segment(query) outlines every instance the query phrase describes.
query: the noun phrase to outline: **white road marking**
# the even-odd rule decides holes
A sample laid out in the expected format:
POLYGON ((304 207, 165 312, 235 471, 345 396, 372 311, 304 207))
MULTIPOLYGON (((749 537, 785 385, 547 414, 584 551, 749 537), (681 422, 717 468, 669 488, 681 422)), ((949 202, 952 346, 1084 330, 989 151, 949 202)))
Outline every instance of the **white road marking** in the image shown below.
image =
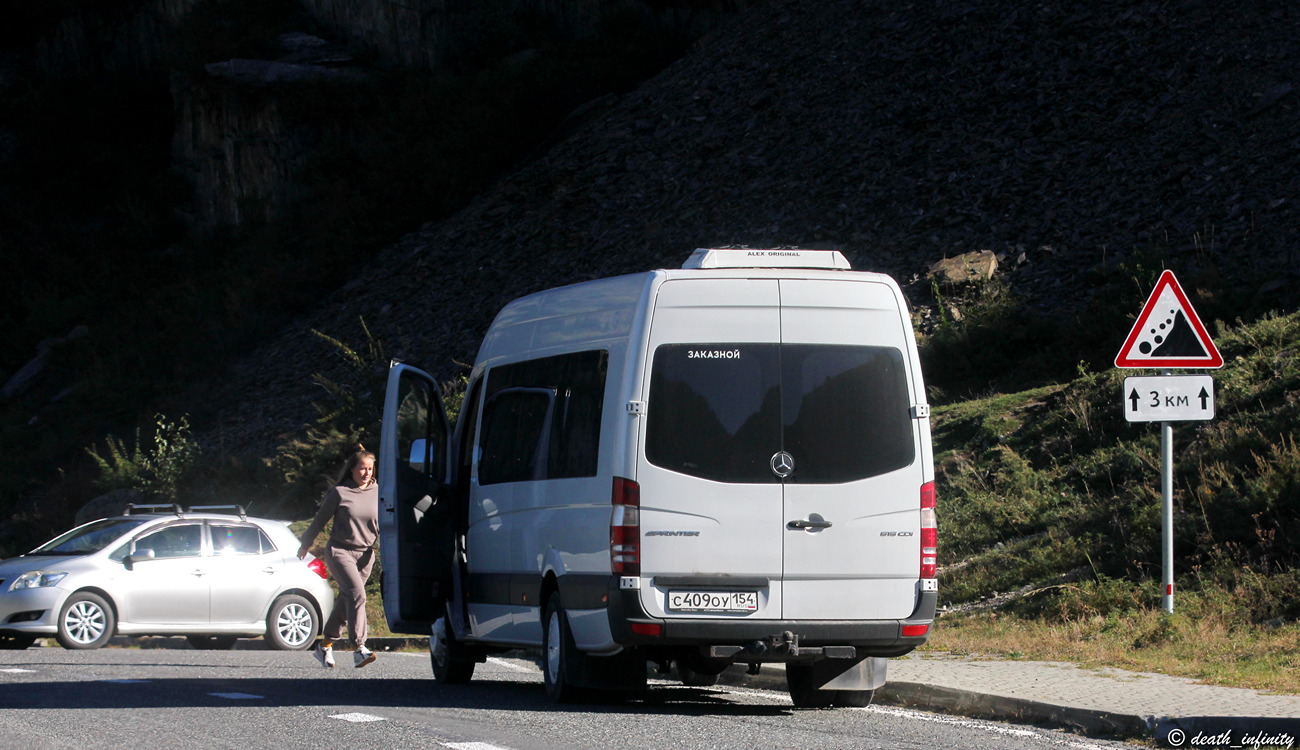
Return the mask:
POLYGON ((387 719, 383 717, 360 713, 353 713, 330 715, 328 718, 338 719, 355 723, 383 721, 387 719))
POLYGON ((3 669, 0 669, 0 672, 11 673, 35 673, 37 670, 32 670, 20 668, 7 668, 3 669))
POLYGON ((990 722, 931 714, 909 709, 880 706, 871 706, 862 710, 935 723, 946 724, 979 730, 996 734, 1021 737, 1036 737, 1057 745, 1084 750, 1105 750, 1104 746, 1069 739, 1055 738, 1034 730, 1018 729, 1003 726, 990 722))
MULTIPOLYGON (((506 660, 494 657, 489 657, 486 662, 517 672, 533 672, 537 671, 535 667, 527 666, 516 664, 506 660)), ((482 749, 470 748, 465 748, 461 750, 484 750, 493 746, 486 746, 482 749)))
POLYGON ((445 743, 444 746, 450 750, 510 750, 506 748, 488 743, 478 742, 465 742, 463 743, 445 743))
POLYGON ((210 696, 225 698, 234 700, 255 699, 262 699, 263 696, 251 694, 235 692, 229 693, 209 693, 210 696))

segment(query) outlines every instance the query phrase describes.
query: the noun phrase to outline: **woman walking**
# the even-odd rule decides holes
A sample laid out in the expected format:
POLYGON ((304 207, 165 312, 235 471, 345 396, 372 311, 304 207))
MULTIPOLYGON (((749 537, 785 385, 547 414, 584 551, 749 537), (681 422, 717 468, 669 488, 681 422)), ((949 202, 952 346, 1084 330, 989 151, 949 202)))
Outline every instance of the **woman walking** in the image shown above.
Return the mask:
POLYGON ((322 636, 312 653, 325 668, 336 667, 331 646, 340 638, 345 622, 356 646, 353 666, 360 668, 372 663, 377 658, 366 646, 368 634, 365 586, 374 564, 374 545, 378 535, 378 491, 375 476, 375 455, 358 444, 358 450, 349 458, 341 481, 324 496, 314 520, 302 536, 298 557, 305 557, 320 532, 332 518, 333 525, 326 548, 325 562, 339 589, 333 610, 323 627, 322 636))

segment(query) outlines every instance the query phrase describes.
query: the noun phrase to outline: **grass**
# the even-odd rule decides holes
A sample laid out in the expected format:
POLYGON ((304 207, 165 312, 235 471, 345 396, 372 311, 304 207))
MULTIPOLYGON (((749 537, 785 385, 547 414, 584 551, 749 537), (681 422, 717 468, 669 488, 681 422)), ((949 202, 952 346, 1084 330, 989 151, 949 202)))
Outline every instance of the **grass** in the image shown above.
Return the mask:
POLYGON ((935 409, 934 434, 940 503, 941 591, 950 613, 942 617, 929 650, 1068 661, 1185 676, 1218 684, 1300 693, 1300 599, 1300 552, 1291 541, 1300 536, 1300 451, 1295 440, 1300 419, 1300 313, 1218 327, 1216 338, 1228 364, 1215 374, 1218 416, 1212 422, 1186 422, 1175 425, 1175 542, 1176 613, 1162 612, 1159 431, 1150 425, 1125 423, 1120 399, 1124 372, 1112 369, 1090 374, 1084 366, 1067 382, 943 405, 935 409))
POLYGON ((1091 668, 1110 667, 1191 678, 1205 683, 1300 695, 1300 626, 1293 624, 1273 628, 1243 627, 1221 619, 1181 614, 1177 605, 1173 616, 1150 610, 1118 616, 1104 616, 1064 622, 1044 619, 1026 619, 994 613, 942 616, 931 639, 921 652, 1022 660, 1072 662, 1091 668))

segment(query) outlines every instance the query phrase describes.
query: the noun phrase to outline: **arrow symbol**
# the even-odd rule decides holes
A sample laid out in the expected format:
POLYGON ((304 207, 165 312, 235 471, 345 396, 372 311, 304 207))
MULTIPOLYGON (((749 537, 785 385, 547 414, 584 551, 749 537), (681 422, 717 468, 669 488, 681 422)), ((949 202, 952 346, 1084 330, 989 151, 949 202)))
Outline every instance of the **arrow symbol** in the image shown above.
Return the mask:
POLYGON ((1199 396, 1201 403, 1201 410, 1207 410, 1208 406, 1209 393, 1207 391, 1204 386, 1200 391, 1199 396))
POLYGON ((1137 411, 1138 407, 1139 400, 1139 396, 1136 390, 1137 389, 1133 389, 1129 397, 1132 404, 1131 409, 1133 411, 1137 411))

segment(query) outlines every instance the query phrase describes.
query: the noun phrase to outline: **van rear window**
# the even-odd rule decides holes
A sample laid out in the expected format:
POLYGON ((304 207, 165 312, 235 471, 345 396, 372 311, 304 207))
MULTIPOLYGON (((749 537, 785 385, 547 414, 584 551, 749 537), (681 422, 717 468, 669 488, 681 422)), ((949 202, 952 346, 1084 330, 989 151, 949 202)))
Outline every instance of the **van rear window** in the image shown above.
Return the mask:
POLYGON ((897 348, 800 344, 665 344, 655 351, 647 409, 647 459, 656 466, 710 480, 737 483, 773 483, 782 481, 771 468, 772 456, 783 450, 793 456, 794 470, 784 481, 803 484, 845 483, 883 474, 909 465, 916 459, 904 354, 897 348))

